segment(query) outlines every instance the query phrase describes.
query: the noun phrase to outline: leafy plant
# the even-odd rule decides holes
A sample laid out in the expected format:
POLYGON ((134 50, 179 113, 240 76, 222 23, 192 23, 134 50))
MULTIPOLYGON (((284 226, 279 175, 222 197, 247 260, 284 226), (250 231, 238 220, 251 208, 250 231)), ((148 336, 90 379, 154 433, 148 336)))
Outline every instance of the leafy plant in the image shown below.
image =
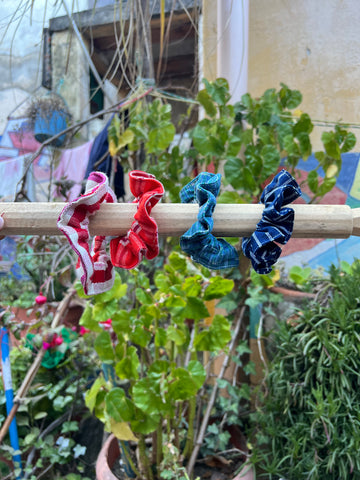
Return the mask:
POLYGON ((169 256, 162 270, 155 273, 153 283, 140 270, 129 271, 124 284, 118 275, 113 290, 90 298, 81 321, 82 325, 97 332, 94 346, 103 364, 111 367, 111 372, 107 377, 101 374, 86 395, 86 405, 104 422, 106 430, 111 431, 122 441, 132 440, 138 444, 141 465, 132 467, 137 474, 140 470, 145 478, 160 478, 169 463, 177 464, 180 469, 183 461, 190 457, 196 436, 195 423, 201 403, 197 401, 208 373, 200 360, 202 352, 207 351, 216 354, 226 349, 231 338, 230 320, 220 315, 215 315, 211 320, 207 305, 208 300, 224 298, 234 288, 233 280, 211 275, 207 269, 195 267, 184 255, 173 252, 169 256), (149 435, 152 439, 150 454, 145 440, 149 435), (171 462, 168 453, 173 452, 171 462), (162 448, 167 445, 168 451, 162 448))
POLYGON ((277 351, 265 380, 264 395, 254 418, 257 424, 256 443, 253 454, 253 461, 260 466, 266 478, 274 479, 284 477, 289 480, 302 478, 321 479, 360 479, 360 463, 357 453, 360 440, 360 404, 357 392, 360 379, 359 346, 360 330, 358 297, 360 299, 360 262, 356 261, 347 273, 332 265, 329 274, 329 279, 321 280, 327 295, 308 305, 304 305, 291 322, 281 322, 274 334, 277 351))
MULTIPOLYGON (((46 474, 47 479, 64 478, 78 478, 74 473, 84 473, 85 465, 83 458, 87 450, 79 433, 80 427, 89 415, 84 403, 83 392, 89 385, 96 369, 97 359, 93 352, 92 343, 88 335, 82 336, 71 330, 61 327, 58 332, 68 336, 69 341, 47 351, 49 357, 39 370, 29 391, 19 408, 16 415, 24 475, 24 479, 35 480, 46 474), (49 369, 49 358, 56 357, 62 350, 63 353, 49 369)), ((10 356, 14 391, 18 389, 32 363, 36 349, 41 347, 48 334, 46 329, 42 328, 34 337, 25 339, 19 346, 12 348, 10 356)), ((5 394, 1 383, 0 388, 0 423, 6 419, 5 394)), ((13 450, 6 442, 0 446, 0 455, 2 459, 11 457, 13 450)), ((7 478, 15 478, 16 472, 12 476, 6 468, 4 463, 0 461, 3 472, 8 474, 7 478)))

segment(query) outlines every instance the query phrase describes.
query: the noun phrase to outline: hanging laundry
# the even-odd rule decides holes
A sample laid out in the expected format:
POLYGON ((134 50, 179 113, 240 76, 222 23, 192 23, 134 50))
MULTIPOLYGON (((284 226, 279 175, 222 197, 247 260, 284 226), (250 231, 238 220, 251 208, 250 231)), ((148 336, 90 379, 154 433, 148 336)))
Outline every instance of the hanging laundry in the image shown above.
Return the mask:
POLYGON ((80 195, 82 188, 82 182, 87 176, 85 175, 89 160, 90 153, 94 139, 82 145, 71 149, 67 149, 62 152, 59 163, 53 175, 54 180, 59 182, 65 179, 76 183, 68 190, 66 192, 66 196, 62 194, 60 186, 57 186, 53 194, 53 197, 67 201, 71 201, 75 199, 80 195))
MULTIPOLYGON (((111 123, 113 116, 112 116, 103 129, 95 138, 91 149, 89 161, 85 175, 87 179, 92 171, 99 171, 105 173, 110 179, 111 175, 113 162, 112 163, 112 158, 109 153, 108 134, 108 129, 111 123)), ((124 197, 125 193, 124 184, 124 175, 123 168, 119 162, 116 162, 116 169, 114 177, 114 191, 117 198, 124 197)))

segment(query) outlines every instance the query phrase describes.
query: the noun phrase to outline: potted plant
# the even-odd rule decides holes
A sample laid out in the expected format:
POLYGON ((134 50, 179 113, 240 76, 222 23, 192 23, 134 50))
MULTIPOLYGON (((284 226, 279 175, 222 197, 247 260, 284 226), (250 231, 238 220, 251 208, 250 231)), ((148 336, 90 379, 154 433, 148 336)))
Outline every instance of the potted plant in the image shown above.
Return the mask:
POLYGON ((286 478, 290 480, 302 478, 321 479, 360 479, 360 464, 358 454, 358 445, 360 441, 360 430, 359 421, 360 403, 357 391, 360 379, 359 344, 360 327, 358 301, 360 293, 360 264, 357 260, 352 266, 342 262, 341 267, 331 266, 328 277, 310 277, 306 282, 306 286, 318 292, 316 300, 306 303, 287 321, 279 321, 272 338, 277 347, 274 358, 268 366, 262 394, 258 399, 258 408, 253 418, 256 427, 252 460, 268 479, 286 478))
MULTIPOLYGON (((195 265, 184 255, 174 252, 168 257, 162 269, 155 273, 151 283, 148 273, 137 269, 122 273, 123 281, 117 274, 114 286, 110 291, 89 298, 80 324, 96 333, 94 347, 105 367, 85 396, 87 406, 120 441, 123 460, 135 477, 148 479, 169 478, 186 478, 186 473, 191 476, 194 467, 193 452, 198 449, 199 429, 207 427, 202 424, 204 410, 209 401, 211 389, 206 380, 211 374, 211 357, 227 349, 232 339, 230 318, 217 314, 211 318, 207 304, 214 299, 225 299, 235 286, 233 280, 210 274, 209 270, 195 265), (206 366, 202 360, 204 352, 211 352, 210 360, 206 366)), ((80 286, 78 294, 82 295, 80 286)), ((109 443, 116 444, 113 439, 109 443)))
MULTIPOLYGON (((67 106, 63 98, 59 95, 52 92, 43 96, 35 97, 31 100, 26 112, 26 115, 29 120, 30 129, 33 130, 35 139, 41 143, 57 135, 66 129, 68 121, 70 117, 67 106)), ((63 134, 51 141, 51 145, 58 147, 62 146, 65 140, 66 135, 63 134)))

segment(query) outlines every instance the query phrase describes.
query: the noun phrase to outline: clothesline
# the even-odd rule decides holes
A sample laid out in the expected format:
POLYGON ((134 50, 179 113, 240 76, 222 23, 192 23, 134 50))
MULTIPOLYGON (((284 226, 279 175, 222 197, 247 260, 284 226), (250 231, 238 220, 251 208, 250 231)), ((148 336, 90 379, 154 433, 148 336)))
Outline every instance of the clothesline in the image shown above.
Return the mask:
MULTIPOLYGON (((314 205, 292 204, 295 214, 294 227, 292 237, 303 238, 347 238, 352 235, 360 236, 360 208, 352 209, 346 205, 314 205)), ((1 235, 62 235, 57 226, 57 218, 66 204, 59 202, 48 203, 36 202, 27 203, 11 202, 2 202, 0 206, 0 212, 4 221, 4 226, 1 231, 1 235)), ((213 214, 214 224, 213 232, 214 236, 241 237, 251 235, 262 216, 264 205, 256 204, 217 204, 213 214)), ((89 230, 91 235, 117 236, 126 234, 132 223, 138 205, 129 203, 117 203, 115 204, 103 204, 98 212, 89 219, 89 230)), ((194 204, 160 203, 153 208, 151 215, 157 223, 159 235, 164 236, 180 236, 186 232, 196 220, 199 209, 198 205, 194 204)))

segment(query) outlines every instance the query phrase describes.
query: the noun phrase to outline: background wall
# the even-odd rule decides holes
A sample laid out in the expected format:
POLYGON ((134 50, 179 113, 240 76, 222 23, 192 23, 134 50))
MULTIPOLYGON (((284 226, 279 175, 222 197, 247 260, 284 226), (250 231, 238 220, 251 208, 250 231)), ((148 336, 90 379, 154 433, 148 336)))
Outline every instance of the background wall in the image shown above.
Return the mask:
MULTIPOLYGON (((302 110, 308 112, 313 119, 354 123, 360 123, 360 39, 358 26, 360 22, 359 2, 355 0, 304 0, 300 1, 288 0, 251 0, 249 19, 249 54, 248 89, 252 95, 260 95, 268 88, 273 87, 277 88, 282 81, 291 88, 300 90, 303 95, 302 110)), ((319 140, 323 128, 316 128, 314 139, 319 140)), ((354 130, 355 135, 360 132, 354 130)))

